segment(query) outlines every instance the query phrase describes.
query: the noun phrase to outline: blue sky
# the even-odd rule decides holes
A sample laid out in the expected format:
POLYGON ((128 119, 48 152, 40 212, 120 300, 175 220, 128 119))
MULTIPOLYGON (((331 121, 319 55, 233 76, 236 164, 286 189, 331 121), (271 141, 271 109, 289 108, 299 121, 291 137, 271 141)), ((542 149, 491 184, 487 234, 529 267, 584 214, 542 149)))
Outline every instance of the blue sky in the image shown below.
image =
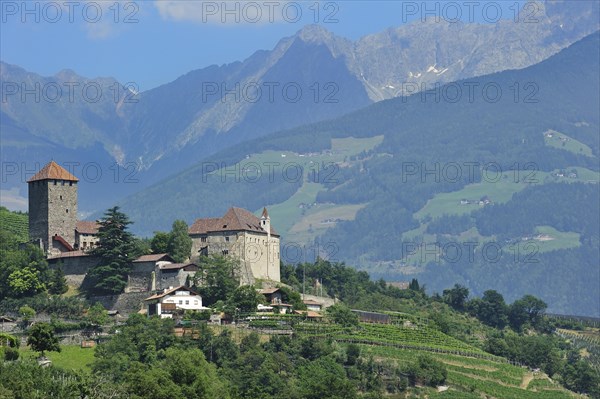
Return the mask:
POLYGON ((111 76, 123 83, 133 82, 143 91, 171 81, 187 72, 214 64, 222 64, 245 59, 257 50, 272 49, 282 37, 291 36, 307 24, 317 23, 338 35, 353 39, 411 22, 419 23, 425 19, 455 20, 459 14, 464 22, 493 23, 499 18, 512 19, 523 1, 397 1, 246 1, 238 2, 178 0, 142 1, 113 0, 101 1, 96 0, 22 1, 0 0, 0 59, 48 77, 63 69, 71 69, 86 77, 111 76))

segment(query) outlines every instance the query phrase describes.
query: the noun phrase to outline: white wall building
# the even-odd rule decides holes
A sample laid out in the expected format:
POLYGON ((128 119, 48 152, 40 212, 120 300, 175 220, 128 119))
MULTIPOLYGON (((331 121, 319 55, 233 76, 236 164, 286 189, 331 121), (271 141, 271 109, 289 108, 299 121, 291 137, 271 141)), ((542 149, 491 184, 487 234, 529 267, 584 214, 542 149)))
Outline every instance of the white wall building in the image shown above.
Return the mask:
POLYGON ((153 295, 145 300, 148 316, 152 316, 157 315, 162 318, 173 318, 174 314, 185 312, 187 310, 197 311, 210 310, 202 306, 202 297, 196 292, 184 286, 174 288, 166 289, 161 293, 153 295))

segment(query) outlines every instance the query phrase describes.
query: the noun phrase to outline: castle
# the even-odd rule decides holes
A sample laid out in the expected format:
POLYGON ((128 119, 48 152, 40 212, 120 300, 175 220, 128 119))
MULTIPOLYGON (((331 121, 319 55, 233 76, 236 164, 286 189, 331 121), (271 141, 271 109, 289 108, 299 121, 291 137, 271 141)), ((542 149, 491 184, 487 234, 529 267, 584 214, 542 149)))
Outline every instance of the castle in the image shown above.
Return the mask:
POLYGON ((49 257, 76 250, 93 248, 97 241, 96 235, 98 227, 97 222, 77 221, 77 215, 78 208, 77 191, 78 179, 52 160, 28 181, 29 236, 49 257))
POLYGON ((264 208, 260 219, 246 210, 239 208, 230 208, 222 218, 214 218, 198 219, 189 227, 189 234, 192 239, 192 257, 216 254, 232 256, 240 261, 241 269, 241 278, 244 283, 249 284, 255 279, 280 281, 280 237, 271 226, 268 211, 264 208))
MULTIPOLYGON (((77 217, 78 204, 77 193, 79 179, 52 160, 28 181, 29 215, 29 238, 46 253, 49 263, 55 264, 60 262, 69 282, 78 285, 82 283, 88 270, 96 264, 97 260, 88 253, 98 242, 97 234, 99 223, 91 221, 79 221, 77 217)), ((197 261, 199 257, 217 254, 233 257, 241 262, 240 279, 243 284, 251 284, 257 279, 280 281, 280 238, 270 225, 270 218, 265 208, 260 219, 246 210, 239 208, 230 208, 223 218, 197 219, 188 230, 193 243, 189 262, 197 261)), ((173 279, 169 275, 176 273, 178 280, 192 272, 195 267, 194 263, 165 265, 172 262, 149 261, 143 257, 133 262, 133 268, 126 292, 138 292, 159 289, 173 279)), ((164 254, 152 255, 162 259, 164 254)))

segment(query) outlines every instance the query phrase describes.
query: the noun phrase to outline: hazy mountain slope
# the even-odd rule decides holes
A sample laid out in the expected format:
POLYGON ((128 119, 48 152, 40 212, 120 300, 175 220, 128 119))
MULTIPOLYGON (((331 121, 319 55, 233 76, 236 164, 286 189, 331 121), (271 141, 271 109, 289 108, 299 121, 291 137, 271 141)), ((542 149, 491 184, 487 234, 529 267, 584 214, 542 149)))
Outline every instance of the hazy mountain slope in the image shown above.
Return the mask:
MULTIPOLYGON (((2 133, 10 135, 10 140, 1 140, 5 161, 26 162, 35 159, 41 163, 53 158, 60 162, 100 162, 105 176, 111 173, 112 159, 123 165, 135 161, 139 184, 115 186, 108 178, 95 183, 101 195, 83 196, 82 210, 108 206, 113 199, 139 189, 192 164, 200 158, 242 141, 265 135, 271 132, 342 115, 373 102, 420 88, 508 69, 521 68, 539 62, 587 34, 598 29, 598 3, 594 1, 533 3, 535 24, 503 20, 496 24, 455 24, 418 21, 359 39, 355 42, 337 36, 318 26, 307 26, 292 37, 284 38, 271 50, 257 52, 244 61, 220 66, 212 66, 191 72, 170 83, 138 94, 110 78, 83 78, 70 71, 64 71, 52 77, 43 77, 5 63, 0 64, 1 94, 8 99, 0 104, 2 133), (36 82, 45 89, 56 83, 64 90, 59 101, 34 101, 30 95, 23 102, 20 95, 7 95, 6 83, 27 84, 30 89, 36 82), (286 84, 295 84, 302 89, 302 97, 298 102, 283 98, 282 90, 286 84), (27 145, 32 142, 45 143, 43 156, 27 145), (269 88, 264 84, 275 84, 274 101, 270 101, 269 88), (256 86, 262 90, 259 102, 251 89, 256 86), (78 84, 71 100, 67 85, 78 84), (102 97, 96 102, 95 87, 102 88, 102 97), (86 99, 81 88, 91 85, 86 99), (225 90, 235 90, 237 95, 225 94, 225 90)), ((9 179, 5 186, 10 187, 24 187, 21 181, 9 179)))
MULTIPOLYGON (((335 257, 389 279, 406 279, 408 274, 421 276, 434 288, 442 287, 439 276, 456 278, 456 272, 473 290, 495 281, 512 299, 528 288, 541 296, 552 299, 556 310, 597 314, 598 287, 594 287, 598 260, 593 254, 598 242, 598 233, 583 227, 587 222, 599 224, 598 215, 587 209, 598 200, 593 194, 598 185, 588 185, 577 195, 577 185, 559 186, 566 181, 553 173, 578 167, 581 176, 571 181, 586 182, 583 173, 597 173, 600 135, 599 33, 595 33, 543 62, 521 70, 507 71, 451 84, 436 92, 425 93, 381 102, 340 118, 274 134, 259 141, 248 142, 213 156, 207 162, 227 161, 229 165, 242 161, 251 153, 266 154, 250 160, 268 159, 266 149, 288 154, 333 151, 331 138, 383 136, 383 142, 373 150, 346 157, 338 163, 332 180, 321 175, 315 182, 321 185, 315 200, 320 210, 354 204, 363 206, 352 220, 335 223, 320 238, 321 243, 333 243, 336 247, 335 257), (560 255, 543 254, 534 274, 526 275, 527 265, 511 264, 504 257, 496 269, 484 261, 459 263, 463 268, 430 271, 444 262, 417 252, 417 258, 406 253, 406 245, 430 244, 439 249, 440 243, 473 240, 481 245, 487 242, 497 243, 508 255, 509 245, 535 233, 530 224, 513 234, 503 233, 502 223, 515 223, 523 218, 510 221, 510 212, 494 218, 498 223, 477 231, 477 222, 486 215, 477 213, 478 207, 466 212, 470 219, 465 229, 449 234, 426 233, 429 224, 438 220, 421 212, 428 202, 442 194, 468 190, 485 183, 484 192, 493 201, 519 205, 501 190, 521 191, 530 188, 532 196, 548 184, 558 208, 540 205, 539 216, 531 219, 535 228, 549 226, 559 231, 577 233, 579 247, 572 249, 555 248, 560 255), (549 129, 560 132, 590 148, 591 156, 548 145, 544 135, 549 129), (542 283, 542 269, 555 266, 557 256, 577 263, 577 267, 565 263, 542 283), (571 266, 571 285, 579 288, 568 293, 557 290, 557 284, 571 266), (469 85, 479 88, 470 99, 467 90, 456 101, 449 98, 451 90, 469 85), (566 222, 559 222, 554 216, 564 206, 575 212, 566 222), (497 87, 504 95, 495 99, 481 91, 482 87, 497 87), (459 168, 461 174, 457 179, 440 171, 449 164, 459 168), (521 283, 508 289, 504 286, 517 277, 521 283), (493 278, 494 273, 505 273, 502 280, 493 278), (575 294, 586 291, 585 299, 575 294), (494 172, 501 168, 504 177, 494 172)), ((257 209, 265 204, 281 204, 288 200, 301 183, 304 188, 310 181, 287 182, 278 169, 274 182, 264 178, 253 181, 216 174, 206 174, 209 163, 202 163, 121 203, 142 232, 165 227, 175 218, 183 218, 190 222, 194 217, 216 215, 231 205, 257 209)), ((288 232, 283 232, 284 238, 295 237, 288 232)))

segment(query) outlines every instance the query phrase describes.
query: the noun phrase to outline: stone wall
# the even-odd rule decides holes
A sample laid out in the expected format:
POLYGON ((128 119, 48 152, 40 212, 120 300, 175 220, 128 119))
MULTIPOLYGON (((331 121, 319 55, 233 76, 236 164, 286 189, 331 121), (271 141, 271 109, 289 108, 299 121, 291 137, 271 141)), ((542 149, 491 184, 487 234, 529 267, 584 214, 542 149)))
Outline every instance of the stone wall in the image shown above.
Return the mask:
MULTIPOLYGON (((75 230, 77 222, 77 183, 63 180, 48 180, 48 213, 49 239, 53 236, 57 234, 67 241, 72 247, 75 243, 75 230)), ((52 247, 50 240, 48 245, 52 247)))
POLYGON ((121 315, 126 317, 128 315, 137 312, 144 307, 144 299, 148 298, 152 294, 148 292, 133 292, 129 293, 124 293, 119 295, 90 297, 90 303, 100 302, 107 310, 117 310, 121 315))
POLYGON ((133 262, 133 268, 129 275, 127 287, 125 289, 125 293, 134 292, 147 292, 153 289, 152 288, 153 275, 157 262, 133 262))
POLYGON ((43 250, 47 252, 48 246, 48 239, 49 235, 48 230, 48 202, 47 181, 35 181, 28 184, 28 197, 29 229, 29 236, 31 240, 40 239, 42 240, 43 250))
POLYGON ((188 277, 193 278, 196 272, 187 272, 183 270, 173 270, 169 271, 163 270, 157 271, 156 288, 159 290, 167 289, 171 287, 178 287, 186 284, 188 277))
POLYGON ((248 283, 257 279, 262 279, 276 281, 280 281, 280 237, 272 236, 259 232, 240 231, 236 232, 217 232, 206 234, 204 243, 201 235, 191 235, 192 241, 192 261, 198 260, 198 251, 203 247, 208 246, 208 255, 224 255, 225 253, 239 260, 242 267, 240 274, 241 279, 244 283, 248 283))
POLYGON ((58 259, 49 259, 48 261, 51 268, 53 269, 61 267, 65 276, 68 285, 72 286, 77 289, 82 288, 86 275, 90 269, 97 265, 99 262, 99 258, 87 255, 81 256, 65 257, 58 259))
POLYGON ((65 239, 72 247, 75 243, 75 231, 77 220, 77 182, 66 181, 62 180, 43 180, 29 183, 28 187, 29 193, 29 231, 31 239, 42 238, 44 245, 44 250, 53 253, 60 252, 60 248, 54 248, 52 237, 58 235, 65 239))

